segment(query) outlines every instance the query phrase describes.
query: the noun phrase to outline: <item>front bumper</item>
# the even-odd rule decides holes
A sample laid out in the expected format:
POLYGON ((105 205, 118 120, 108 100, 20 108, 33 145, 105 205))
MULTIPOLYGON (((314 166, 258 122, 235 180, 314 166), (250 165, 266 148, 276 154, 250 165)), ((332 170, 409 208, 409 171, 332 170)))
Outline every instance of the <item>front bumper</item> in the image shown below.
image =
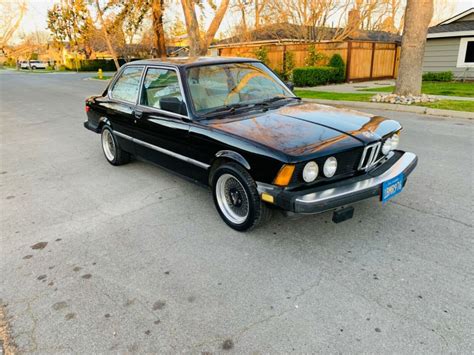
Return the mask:
POLYGON ((257 183, 259 194, 266 193, 274 196, 274 204, 287 211, 302 214, 309 214, 318 213, 330 210, 375 196, 380 197, 383 183, 403 173, 404 177, 403 185, 405 185, 407 176, 413 171, 417 164, 418 159, 415 154, 408 152, 395 151, 393 156, 380 166, 369 172, 363 175, 340 181, 332 184, 301 191, 290 191, 283 189, 279 189, 272 185, 257 183))

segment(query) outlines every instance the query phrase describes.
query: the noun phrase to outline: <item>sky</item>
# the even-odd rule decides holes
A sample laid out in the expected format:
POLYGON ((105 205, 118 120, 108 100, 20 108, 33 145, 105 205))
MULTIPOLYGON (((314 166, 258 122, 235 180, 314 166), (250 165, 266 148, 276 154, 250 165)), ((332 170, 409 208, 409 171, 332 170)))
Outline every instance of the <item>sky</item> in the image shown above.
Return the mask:
MULTIPOLYGON (((58 0, 26 0, 27 5, 28 9, 26 14, 21 24, 20 28, 15 37, 15 40, 18 41, 22 35, 37 31, 38 30, 46 30, 46 26, 47 10, 51 8, 54 3, 58 2, 58 0)), ((446 0, 455 2, 456 6, 456 13, 461 12, 473 6, 473 0, 446 0)), ((5 0, 9 2, 17 3, 17 0, 5 0)), ((228 27, 224 22, 222 25, 223 28, 228 27)))

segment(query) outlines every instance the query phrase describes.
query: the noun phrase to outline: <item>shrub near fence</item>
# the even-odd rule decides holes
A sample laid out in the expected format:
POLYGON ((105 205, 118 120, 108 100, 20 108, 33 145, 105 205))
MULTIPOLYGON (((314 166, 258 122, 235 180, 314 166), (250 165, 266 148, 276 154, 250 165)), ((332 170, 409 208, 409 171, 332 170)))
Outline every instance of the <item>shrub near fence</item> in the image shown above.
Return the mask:
POLYGON ((330 83, 339 83, 345 81, 345 65, 342 57, 338 54, 334 54, 329 61, 329 66, 323 66, 317 67, 313 66, 293 69, 293 81, 296 86, 311 86, 324 85, 330 83))
POLYGON ((293 81, 295 86, 311 86, 324 85, 335 81, 338 74, 338 69, 331 67, 324 66, 320 67, 311 67, 295 68, 293 71, 293 81))
POLYGON ((344 81, 345 79, 346 71, 346 67, 344 62, 342 58, 339 54, 334 54, 331 58, 329 62, 329 66, 337 69, 337 73, 335 77, 335 81, 333 82, 339 83, 344 81))
POLYGON ((452 81, 453 79, 453 73, 450 71, 446 71, 444 72, 427 72, 423 74, 422 79, 424 81, 438 81, 445 82, 452 81))

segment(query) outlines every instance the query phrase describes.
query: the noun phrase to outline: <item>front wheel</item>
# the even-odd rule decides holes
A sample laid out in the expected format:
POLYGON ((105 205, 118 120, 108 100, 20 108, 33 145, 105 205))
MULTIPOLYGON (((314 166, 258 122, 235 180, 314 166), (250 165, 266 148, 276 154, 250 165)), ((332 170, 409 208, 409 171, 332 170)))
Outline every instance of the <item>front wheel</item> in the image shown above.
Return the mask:
POLYGON ((212 183, 213 197, 216 208, 224 222, 232 228, 238 231, 245 231, 253 228, 270 218, 271 214, 270 210, 260 198, 255 183, 249 173, 241 166, 235 163, 228 163, 217 168, 212 178, 212 183))
POLYGON ((111 164, 115 166, 126 164, 130 161, 130 154, 121 149, 110 127, 105 125, 102 130, 101 137, 102 148, 107 161, 111 164))

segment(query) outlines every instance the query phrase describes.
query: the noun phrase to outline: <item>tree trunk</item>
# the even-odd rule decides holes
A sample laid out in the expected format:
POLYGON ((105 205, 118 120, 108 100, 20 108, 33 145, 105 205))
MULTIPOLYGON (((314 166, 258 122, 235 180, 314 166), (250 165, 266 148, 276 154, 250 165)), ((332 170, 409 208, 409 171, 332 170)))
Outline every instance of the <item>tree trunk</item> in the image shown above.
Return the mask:
POLYGON ((220 5, 216 12, 212 21, 208 29, 206 34, 204 43, 202 43, 203 47, 201 49, 201 54, 206 55, 208 48, 211 44, 211 43, 214 38, 217 31, 218 30, 227 10, 230 0, 222 0, 220 5))
POLYGON ((117 71, 121 68, 120 67, 115 50, 114 49, 110 40, 109 34, 108 34, 105 23, 103 18, 103 14, 99 4, 99 0, 95 0, 98 16, 107 45, 108 49, 110 52, 113 58, 117 71))
POLYGON ((181 0, 185 19, 189 42, 189 56, 195 56, 206 55, 208 48, 212 41, 218 29, 227 10, 230 0, 222 0, 222 1, 215 14, 203 39, 200 33, 199 26, 195 10, 195 0, 181 0))
POLYGON ((408 0, 405 12, 404 30, 402 40, 400 62, 397 81, 396 82, 395 93, 399 95, 421 95, 422 73, 422 68, 425 44, 426 42, 427 30, 433 14, 433 0, 408 0))
POLYGON ((165 40, 163 24, 163 0, 152 0, 152 10, 153 24, 154 36, 153 45, 155 53, 157 57, 165 57, 167 56, 165 40))
POLYGON ((182 4, 188 36, 189 48, 189 56, 198 56, 200 51, 201 45, 201 38, 197 19, 194 6, 194 0, 182 0, 182 4))

